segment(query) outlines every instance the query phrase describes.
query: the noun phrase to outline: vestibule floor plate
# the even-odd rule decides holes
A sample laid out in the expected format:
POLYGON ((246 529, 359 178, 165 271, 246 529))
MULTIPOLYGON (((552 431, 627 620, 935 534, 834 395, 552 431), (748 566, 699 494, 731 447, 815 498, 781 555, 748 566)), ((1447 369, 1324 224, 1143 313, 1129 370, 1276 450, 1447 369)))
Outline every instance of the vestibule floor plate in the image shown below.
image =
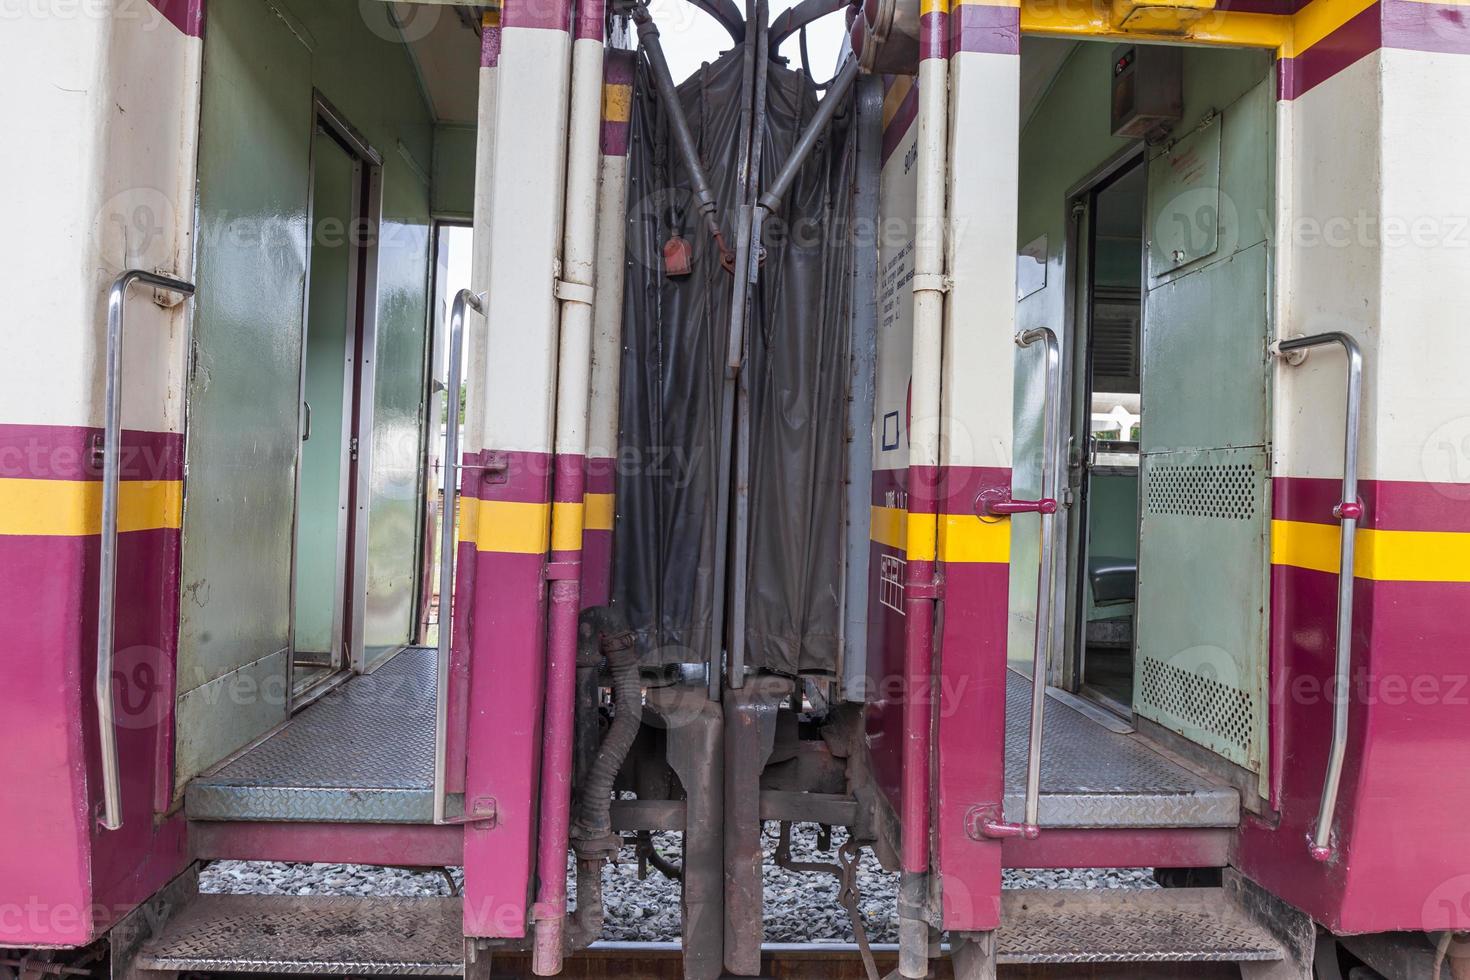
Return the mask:
POLYGON ((143 944, 135 965, 145 970, 328 975, 403 975, 442 976, 463 974, 462 904, 459 898, 346 898, 242 895, 199 895, 168 921, 161 934, 143 944))
POLYGON ((997 933, 997 951, 1000 964, 1280 961, 1285 955, 1281 945, 1265 927, 1253 921, 1218 888, 1189 889, 1127 890, 1028 889, 1003 891, 1001 925, 997 933))
MULTIPOLYGON (((1232 788, 1216 783, 1169 760, 1135 735, 1117 733, 1051 696, 1046 704, 1042 745, 1041 788, 1039 822, 1042 827, 1077 828, 1188 828, 1237 826, 1239 819, 1239 794, 1232 788)), ((1023 817, 1031 692, 1031 680, 1013 671, 1007 674, 1005 815, 1010 821, 1023 817)))
POLYGON ((186 816, 196 820, 345 822, 362 823, 432 823, 437 650, 430 648, 407 648, 370 674, 354 677, 304 710, 268 737, 215 772, 192 781, 186 791, 186 816))

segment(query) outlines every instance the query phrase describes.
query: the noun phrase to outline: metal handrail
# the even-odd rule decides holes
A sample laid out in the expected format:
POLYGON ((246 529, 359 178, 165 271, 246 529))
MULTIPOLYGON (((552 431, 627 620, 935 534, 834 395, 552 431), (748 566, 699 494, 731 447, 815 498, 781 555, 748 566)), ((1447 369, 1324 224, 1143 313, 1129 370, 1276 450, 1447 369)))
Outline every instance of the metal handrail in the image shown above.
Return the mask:
POLYGON ((102 501, 95 694, 97 705, 103 784, 104 810, 101 825, 105 830, 118 830, 122 827, 120 776, 116 738, 113 680, 118 503, 121 474, 121 370, 126 297, 129 288, 136 282, 188 296, 195 294, 194 284, 166 275, 135 269, 124 272, 114 280, 108 294, 105 372, 104 423, 102 454, 102 501))
MULTIPOLYGON (((1360 428, 1363 357, 1355 338, 1341 332, 1329 332, 1279 341, 1276 346, 1278 355, 1304 354, 1311 348, 1336 344, 1343 348, 1347 360, 1344 465, 1340 502, 1332 512, 1340 521, 1340 558, 1337 602, 1332 739, 1315 830, 1309 837, 1309 852, 1314 860, 1325 862, 1332 857, 1331 832, 1339 791, 1348 734, 1349 691, 1352 643, 1355 540, 1357 525, 1364 513, 1363 503, 1358 499, 1358 447, 1360 428)), ((1299 359, 1287 358, 1288 363, 1300 363, 1299 359)))
POLYGON ((434 824, 451 823, 447 815, 447 737, 453 594, 457 549, 458 484, 461 467, 459 460, 459 394, 463 381, 462 360, 466 306, 485 316, 485 294, 462 288, 455 297, 451 311, 448 380, 446 392, 446 428, 442 464, 444 501, 441 532, 438 650, 436 668, 435 751, 433 795, 434 824))
POLYGON ((1035 500, 992 499, 983 494, 976 504, 981 516, 1009 516, 1022 513, 1037 513, 1040 518, 1040 545, 1035 640, 1030 711, 1024 820, 1019 824, 1007 822, 996 814, 984 821, 981 830, 985 837, 1036 837, 1039 833, 1040 774, 1048 664, 1052 640, 1054 591, 1056 586, 1055 541, 1056 490, 1059 479, 1058 445, 1061 422, 1061 396, 1060 347, 1055 331, 1044 326, 1017 333, 1015 343, 1024 349, 1038 342, 1044 343, 1045 369, 1041 479, 1039 497, 1035 500))

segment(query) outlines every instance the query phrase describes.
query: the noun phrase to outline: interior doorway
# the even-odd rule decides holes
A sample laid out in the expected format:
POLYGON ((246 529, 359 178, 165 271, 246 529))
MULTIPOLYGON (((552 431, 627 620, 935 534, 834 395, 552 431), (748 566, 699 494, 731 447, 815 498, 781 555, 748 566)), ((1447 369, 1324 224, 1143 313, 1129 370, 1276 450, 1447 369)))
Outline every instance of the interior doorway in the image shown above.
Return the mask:
POLYGON ((1139 524, 1139 456, 1144 407, 1141 381, 1146 167, 1140 153, 1084 192, 1078 202, 1085 210, 1085 263, 1079 304, 1087 328, 1079 333, 1083 346, 1077 403, 1086 413, 1075 429, 1087 434, 1078 463, 1077 498, 1082 501, 1077 563, 1078 678, 1083 691, 1126 717, 1132 711, 1139 524))
POLYGON ((370 359, 362 354, 370 350, 376 213, 373 199, 379 158, 327 104, 318 98, 312 147, 308 263, 302 345, 300 429, 294 528, 292 606, 292 694, 299 705, 360 659, 359 599, 361 592, 359 504, 363 432, 371 432, 370 359))

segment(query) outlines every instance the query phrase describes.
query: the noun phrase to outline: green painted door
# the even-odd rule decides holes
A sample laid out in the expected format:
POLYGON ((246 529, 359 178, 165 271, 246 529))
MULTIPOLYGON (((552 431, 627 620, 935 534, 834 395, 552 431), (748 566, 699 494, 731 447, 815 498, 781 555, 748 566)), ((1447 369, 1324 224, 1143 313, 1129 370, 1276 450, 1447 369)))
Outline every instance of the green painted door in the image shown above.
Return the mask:
POLYGON ((320 130, 314 139, 312 211, 307 312, 302 391, 307 425, 303 427, 295 532, 294 643, 297 658, 342 665, 347 543, 354 336, 352 290, 352 269, 355 252, 348 232, 353 222, 356 163, 333 137, 320 130))
POLYGON ((197 283, 187 389, 186 484, 183 514, 178 681, 176 787, 286 719, 290 637, 290 568, 298 431, 300 359, 312 117, 310 53, 269 5, 257 0, 213 4, 204 43, 198 164, 197 283))
POLYGON ((1270 276, 1274 105, 1269 67, 1224 96, 1229 76, 1194 74, 1186 95, 1191 129, 1179 128, 1173 142, 1150 153, 1148 176, 1148 281, 1143 326, 1140 526, 1134 698, 1136 712, 1265 779, 1267 649, 1266 632, 1269 508, 1269 392, 1270 276))

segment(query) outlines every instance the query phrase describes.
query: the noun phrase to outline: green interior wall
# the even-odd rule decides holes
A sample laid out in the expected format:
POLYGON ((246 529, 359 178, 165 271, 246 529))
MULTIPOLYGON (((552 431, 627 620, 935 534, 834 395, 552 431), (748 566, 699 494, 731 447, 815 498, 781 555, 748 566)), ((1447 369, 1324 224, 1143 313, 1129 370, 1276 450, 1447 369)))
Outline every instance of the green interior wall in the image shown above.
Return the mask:
MULTIPOLYGON (((1017 330, 1046 326, 1056 330, 1065 353, 1071 341, 1066 324, 1067 278, 1064 257, 1070 232, 1066 192, 1135 142, 1110 135, 1110 82, 1115 44, 1111 42, 1077 43, 1022 131, 1019 150, 1018 250, 1044 235, 1047 239, 1046 286, 1017 303, 1017 330)), ((1257 84, 1270 69, 1270 55, 1263 51, 1217 48, 1188 48, 1184 54, 1184 120, 1174 132, 1185 134, 1210 108, 1224 108, 1257 84)), ((1014 494, 1021 499, 1039 494, 1043 378, 1039 349, 1019 350, 1016 358, 1013 466, 1014 494)), ((1008 657, 1012 667, 1029 674, 1034 645, 1039 539, 1036 518, 1013 520, 1012 537, 1008 657)), ((1105 276, 1124 274, 1104 255, 1105 276)), ((1130 260, 1137 283, 1137 252, 1130 260)))
POLYGON ((435 217, 447 220, 468 221, 473 219, 477 129, 473 126, 451 123, 440 123, 435 127, 433 158, 433 210, 435 217))
POLYGON ((291 600, 290 569, 299 409, 313 89, 320 91, 382 156, 382 219, 377 280, 376 382, 364 626, 366 652, 389 650, 411 638, 418 544, 419 456, 429 279, 430 190, 426 178, 432 159, 433 123, 406 51, 396 40, 373 33, 354 0, 229 0, 212 4, 204 44, 198 200, 198 281, 188 415, 189 472, 185 507, 179 664, 178 785, 283 719, 291 600))

